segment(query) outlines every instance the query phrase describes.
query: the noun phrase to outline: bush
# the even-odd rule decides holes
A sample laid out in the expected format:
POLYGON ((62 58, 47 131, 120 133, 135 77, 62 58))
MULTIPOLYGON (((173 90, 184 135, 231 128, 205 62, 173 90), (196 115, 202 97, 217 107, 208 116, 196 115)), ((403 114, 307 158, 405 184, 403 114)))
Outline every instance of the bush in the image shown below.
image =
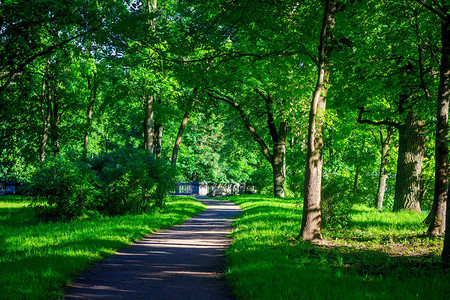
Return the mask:
POLYGON ((114 215, 120 215, 130 213, 140 213, 148 211, 154 207, 162 208, 164 204, 164 199, 173 185, 173 170, 168 163, 160 159, 155 159, 153 155, 146 151, 130 148, 119 149, 109 153, 100 155, 87 159, 82 156, 71 155, 62 155, 48 160, 38 169, 27 186, 27 192, 32 198, 32 205, 36 208, 37 214, 45 219, 56 220, 69 220, 87 218, 101 214, 114 215))
POLYGON ((33 175, 30 182, 25 187, 25 191, 32 196, 32 206, 35 207, 39 216, 45 219, 58 220, 68 220, 88 217, 94 213, 98 205, 98 193, 97 189, 98 185, 96 174, 86 162, 82 160, 78 160, 72 161, 63 156, 49 159, 41 165, 39 169, 33 175))
POLYGON ((352 207, 352 200, 351 183, 348 182, 348 179, 342 176, 338 176, 322 187, 322 214, 324 227, 335 228, 340 228, 349 227, 351 219, 350 215, 352 207))
POLYGON ((103 208, 109 215, 116 215, 128 212, 137 213, 147 211, 153 206, 162 207, 164 203, 165 198, 173 184, 173 179, 174 173, 170 165, 161 159, 155 159, 153 155, 146 151, 129 148, 123 148, 110 153, 97 156, 92 159, 92 166, 96 170, 103 187, 105 201, 103 208))

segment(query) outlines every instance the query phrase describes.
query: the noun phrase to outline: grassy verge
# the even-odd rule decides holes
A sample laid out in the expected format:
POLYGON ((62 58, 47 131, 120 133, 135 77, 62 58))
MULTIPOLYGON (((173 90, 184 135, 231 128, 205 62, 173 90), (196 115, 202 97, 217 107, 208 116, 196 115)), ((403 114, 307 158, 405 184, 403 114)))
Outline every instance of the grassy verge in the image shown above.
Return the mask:
POLYGON ((53 299, 62 297, 62 289, 72 278, 80 273, 94 262, 110 255, 133 242, 159 229, 172 227, 197 214, 203 210, 205 206, 193 198, 183 197, 172 197, 167 202, 167 206, 163 212, 145 215, 126 216, 66 223, 41 223, 34 217, 33 210, 28 207, 29 201, 23 201, 18 197, 7 197, 0 197, 0 299, 53 299))
POLYGON ((439 255, 444 241, 440 238, 433 239, 419 236, 427 229, 420 224, 426 215, 408 212, 395 213, 378 211, 361 206, 355 206, 352 215, 352 228, 340 231, 324 230, 324 242, 316 245, 298 240, 301 222, 301 208, 297 199, 278 199, 260 196, 234 196, 227 198, 243 208, 244 213, 240 215, 234 225, 233 242, 227 253, 228 269, 225 277, 238 299, 450 299, 450 271, 442 269, 439 255))

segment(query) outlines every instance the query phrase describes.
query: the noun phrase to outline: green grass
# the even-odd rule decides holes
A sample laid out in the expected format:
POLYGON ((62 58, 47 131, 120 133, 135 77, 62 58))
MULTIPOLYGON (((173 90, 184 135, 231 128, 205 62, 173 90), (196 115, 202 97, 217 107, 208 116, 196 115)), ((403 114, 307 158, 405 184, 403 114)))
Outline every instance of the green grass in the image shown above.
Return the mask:
POLYGON ((450 299, 450 270, 443 270, 439 260, 443 241, 440 237, 434 239, 420 236, 427 230, 421 223, 427 215, 409 212, 394 213, 377 211, 360 205, 354 207, 351 227, 340 231, 324 230, 324 241, 318 245, 298 240, 301 222, 301 206, 298 199, 278 199, 261 196, 234 196, 227 198, 241 206, 244 211, 234 224, 233 241, 227 252, 228 266, 225 277, 238 299, 450 299))
POLYGON ((168 199, 167 206, 163 212, 144 215, 130 215, 118 217, 89 220, 67 223, 40 223, 34 216, 33 210, 28 207, 30 201, 22 201, 20 197, 10 197, 6 196, 0 198, 0 299, 49 299, 62 298, 63 287, 84 270, 95 262, 114 253, 135 241, 159 229, 172 227, 197 214, 204 209, 204 205, 192 198, 184 197, 174 197, 168 199))

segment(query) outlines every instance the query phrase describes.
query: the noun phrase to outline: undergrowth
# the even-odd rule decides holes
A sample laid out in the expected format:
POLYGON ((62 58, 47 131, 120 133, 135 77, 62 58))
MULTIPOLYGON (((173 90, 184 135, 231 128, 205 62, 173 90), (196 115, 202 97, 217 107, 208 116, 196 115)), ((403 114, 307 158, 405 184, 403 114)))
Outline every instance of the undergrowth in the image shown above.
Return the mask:
POLYGON ((427 229, 421 224, 426 215, 412 212, 382 212, 362 206, 354 206, 351 215, 351 220, 348 228, 334 231, 330 229, 324 230, 324 241, 319 244, 312 244, 299 239, 302 211, 299 199, 280 199, 253 195, 251 196, 235 196, 227 198, 241 206, 244 211, 237 219, 232 236, 233 242, 227 253, 228 266, 226 271, 225 278, 238 299, 440 299, 450 299, 450 272, 442 269, 439 255, 444 241, 440 238, 430 238, 421 236, 427 229))
POLYGON ((172 197, 168 199, 164 210, 153 214, 129 215, 72 222, 41 223, 34 215, 33 209, 29 207, 30 201, 15 197, 6 196, 0 198, 0 299, 55 299, 62 298, 63 287, 70 282, 73 277, 79 274, 94 262, 111 255, 131 243, 159 229, 172 227, 197 214, 204 209, 204 205, 192 198, 184 197, 172 197))

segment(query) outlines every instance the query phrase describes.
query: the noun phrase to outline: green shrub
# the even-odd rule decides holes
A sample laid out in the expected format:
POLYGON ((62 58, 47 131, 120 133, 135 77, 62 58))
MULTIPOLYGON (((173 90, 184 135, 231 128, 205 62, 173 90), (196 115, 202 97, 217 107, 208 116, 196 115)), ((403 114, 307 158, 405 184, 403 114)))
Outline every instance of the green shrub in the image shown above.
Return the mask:
POLYGON ((25 190, 32 198, 32 205, 36 210, 39 216, 45 219, 58 220, 82 219, 95 213, 99 200, 97 187, 98 183, 96 175, 88 163, 82 160, 71 160, 64 156, 59 156, 54 158, 49 159, 41 165, 31 178, 30 182, 25 186, 25 190))
POLYGON ((102 184, 103 196, 105 199, 102 209, 110 215, 118 215, 130 212, 133 213, 139 213, 147 211, 153 206, 163 207, 165 197, 173 184, 174 173, 168 163, 160 159, 156 159, 152 154, 147 151, 135 149, 130 147, 116 150, 112 152, 94 157, 91 162, 93 169, 97 171, 98 176, 102 184))
POLYGON ((112 216, 130 213, 142 213, 148 211, 154 207, 163 208, 165 197, 173 185, 174 172, 169 164, 161 159, 156 159, 150 152, 129 147, 125 147, 111 152, 87 159, 83 156, 71 154, 63 155, 47 160, 35 173, 27 187, 27 192, 32 198, 32 205, 36 210, 39 216, 49 220, 68 220, 81 219, 104 214, 112 216))
POLYGON ((348 179, 342 176, 337 176, 336 178, 322 187, 322 214, 324 227, 335 228, 340 228, 349 227, 351 219, 350 215, 352 207, 352 203, 351 201, 352 197, 351 184, 348 179))

